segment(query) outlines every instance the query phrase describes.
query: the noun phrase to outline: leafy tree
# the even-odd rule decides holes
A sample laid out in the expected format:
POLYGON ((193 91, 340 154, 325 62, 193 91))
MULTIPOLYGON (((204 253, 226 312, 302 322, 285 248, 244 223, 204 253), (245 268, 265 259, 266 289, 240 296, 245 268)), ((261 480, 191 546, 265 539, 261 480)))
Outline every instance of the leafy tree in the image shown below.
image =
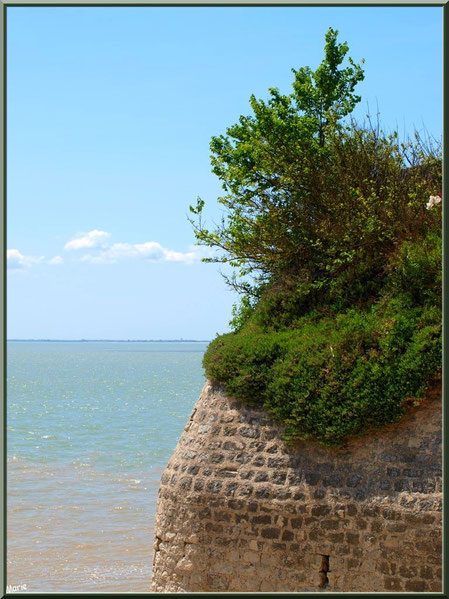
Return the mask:
POLYGON ((227 213, 215 231, 205 228, 201 220, 204 203, 201 199, 190 210, 198 219, 193 223, 198 243, 224 251, 220 255, 206 260, 228 263, 238 271, 228 283, 249 296, 258 296, 264 283, 280 273, 305 264, 317 250, 316 224, 329 209, 320 200, 323 186, 326 182, 323 178, 326 164, 329 160, 328 139, 339 127, 340 120, 351 112, 361 98, 353 93, 356 85, 364 77, 362 68, 349 58, 349 66, 339 69, 348 51, 348 44, 337 44, 337 31, 330 28, 325 37, 325 58, 314 73, 308 66, 294 71, 293 93, 284 96, 275 88, 271 88, 268 102, 251 97, 249 101, 254 114, 240 117, 239 122, 227 129, 227 134, 212 138, 211 144, 213 172, 221 179, 226 195, 219 198, 227 213), (252 285, 242 279, 249 274, 256 275, 256 285, 252 285))
POLYGON ((245 297, 231 322, 237 329, 241 326, 263 293, 294 295, 297 310, 305 309, 325 295, 344 303, 366 299, 377 293, 376 284, 381 284, 387 258, 400 240, 412 239, 432 223, 438 227, 438 221, 426 209, 422 199, 440 187, 441 170, 438 154, 419 140, 400 144, 396 134, 384 135, 377 125, 359 126, 353 121, 344 121, 361 98, 353 93, 356 86, 364 77, 363 68, 348 57, 348 66, 342 67, 349 45, 337 43, 337 31, 330 28, 325 37, 324 59, 314 73, 308 66, 294 71, 293 93, 283 96, 278 89, 271 88, 268 102, 251 97, 252 115, 240 117, 238 122, 227 129, 227 134, 213 137, 211 143, 213 172, 220 178, 225 194, 217 200, 226 208, 221 221, 213 231, 204 226, 202 219, 204 201, 200 199, 190 210, 197 217, 192 222, 198 243, 220 250, 215 256, 205 260, 226 263, 235 268, 232 275, 224 279, 245 297))
POLYGON ((203 199, 190 209, 197 219, 192 221, 198 242, 218 250, 217 256, 206 260, 230 264, 235 272, 226 281, 243 294, 241 304, 233 309, 232 332, 217 337, 209 346, 202 361, 209 379, 220 382, 228 393, 250 403, 263 406, 272 417, 283 424, 286 441, 311 438, 327 445, 343 445, 348 438, 398 420, 409 404, 420 400, 441 368, 441 147, 418 136, 401 144, 396 133, 385 135, 377 122, 361 126, 347 118, 360 98, 354 94, 355 85, 364 78, 362 68, 349 58, 349 66, 342 67, 349 46, 337 43, 337 31, 328 29, 323 62, 314 73, 307 67, 294 71, 293 92, 287 96, 272 88, 268 102, 251 97, 252 116, 241 116, 238 122, 211 142, 213 172, 221 179, 225 194, 218 199, 226 211, 219 225, 209 231, 202 223, 203 199))
POLYGON ((295 75, 293 86, 294 91, 293 98, 296 103, 297 109, 315 120, 315 126, 318 131, 319 146, 324 146, 326 129, 331 122, 335 122, 351 113, 355 106, 362 98, 353 93, 356 84, 364 79, 364 74, 360 65, 356 65, 349 56, 348 61, 350 66, 343 69, 338 68, 342 63, 348 51, 348 43, 337 44, 338 31, 329 28, 325 38, 325 58, 314 73, 309 67, 302 67, 298 71, 292 70, 295 75))

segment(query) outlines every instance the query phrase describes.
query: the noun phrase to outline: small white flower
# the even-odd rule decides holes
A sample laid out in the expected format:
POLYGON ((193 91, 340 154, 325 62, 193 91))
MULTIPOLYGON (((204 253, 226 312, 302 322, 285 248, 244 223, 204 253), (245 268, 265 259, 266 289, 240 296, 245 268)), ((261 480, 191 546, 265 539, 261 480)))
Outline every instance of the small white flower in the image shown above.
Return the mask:
POLYGON ((430 196, 429 198, 429 202, 426 205, 427 210, 429 210, 442 201, 442 198, 438 195, 434 196, 430 196))

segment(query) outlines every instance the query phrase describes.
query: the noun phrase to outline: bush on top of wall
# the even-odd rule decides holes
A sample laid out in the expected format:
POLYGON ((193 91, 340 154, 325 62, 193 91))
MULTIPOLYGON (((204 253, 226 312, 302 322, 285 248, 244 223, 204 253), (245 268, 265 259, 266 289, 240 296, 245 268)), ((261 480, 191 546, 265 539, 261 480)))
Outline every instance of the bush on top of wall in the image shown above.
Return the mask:
POLYGON ((213 171, 220 177, 226 194, 218 200, 227 209, 219 226, 209 231, 202 220, 204 203, 201 199, 191 210, 197 220, 193 223, 198 243, 220 251, 206 261, 228 263, 235 271, 226 281, 243 296, 231 322, 233 332, 215 338, 203 358, 207 375, 211 380, 220 382, 231 395, 265 407, 272 417, 285 425, 285 440, 313 438, 327 445, 341 445, 347 438, 398 420, 410 399, 420 400, 428 384, 441 368, 441 155, 439 146, 418 136, 401 144, 396 133, 385 135, 378 124, 359 125, 346 119, 360 98, 354 94, 355 85, 364 78, 362 67, 348 58, 349 66, 340 69, 349 47, 337 43, 337 32, 331 29, 326 34, 325 59, 314 73, 307 66, 294 72, 293 94, 286 96, 271 88, 268 102, 251 98, 252 116, 243 117, 222 136, 214 137, 211 144, 213 171))

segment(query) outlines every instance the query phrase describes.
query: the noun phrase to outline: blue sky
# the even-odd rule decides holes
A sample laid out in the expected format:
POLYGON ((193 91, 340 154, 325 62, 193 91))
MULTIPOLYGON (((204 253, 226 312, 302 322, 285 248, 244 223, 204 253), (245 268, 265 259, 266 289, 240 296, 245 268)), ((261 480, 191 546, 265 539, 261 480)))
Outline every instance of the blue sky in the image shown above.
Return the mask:
POLYGON ((353 114, 359 119, 378 110, 385 129, 398 128, 401 135, 424 127, 439 139, 442 127, 442 7, 84 7, 7 7, 8 186, 7 190, 8 302, 8 338, 103 338, 107 339, 182 338, 209 339, 226 330, 235 296, 225 285, 217 265, 202 263, 187 216, 188 208, 200 195, 205 201, 208 220, 219 220, 220 183, 210 171, 209 140, 249 111, 249 94, 265 97, 270 86, 289 94, 292 78, 291 69, 307 65, 316 68, 322 59, 325 33, 329 26, 340 30, 339 41, 347 41, 354 61, 365 58, 365 79, 357 88, 363 99, 353 114))

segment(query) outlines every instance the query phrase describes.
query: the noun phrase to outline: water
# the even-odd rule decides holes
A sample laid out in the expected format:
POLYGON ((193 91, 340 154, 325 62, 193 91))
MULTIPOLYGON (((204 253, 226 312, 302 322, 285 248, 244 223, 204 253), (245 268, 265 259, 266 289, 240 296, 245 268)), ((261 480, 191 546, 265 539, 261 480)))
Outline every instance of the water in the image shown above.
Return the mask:
POLYGON ((7 584, 26 585, 26 592, 148 592, 150 584, 154 520, 158 485, 162 471, 173 450, 205 381, 201 361, 207 342, 9 342, 7 360, 7 584))

